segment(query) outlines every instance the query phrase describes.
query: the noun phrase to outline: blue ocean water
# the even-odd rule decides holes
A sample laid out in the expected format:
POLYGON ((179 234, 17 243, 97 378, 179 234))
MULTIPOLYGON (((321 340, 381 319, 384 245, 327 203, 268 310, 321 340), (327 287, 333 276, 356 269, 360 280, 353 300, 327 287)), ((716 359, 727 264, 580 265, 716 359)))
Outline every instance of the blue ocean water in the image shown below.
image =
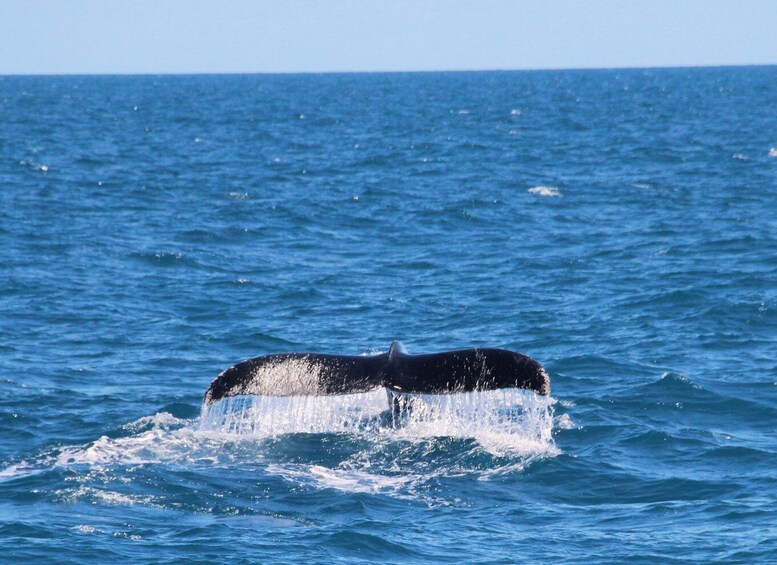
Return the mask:
POLYGON ((0 561, 19 563, 145 562, 149 563, 516 562, 745 563, 777 561, 777 67, 703 69, 264 76, 0 77, 0 561), (546 401, 515 391, 449 397, 438 421, 354 426, 354 408, 380 410, 385 397, 363 396, 258 403, 259 411, 234 402, 218 420, 201 413, 202 394, 219 371, 245 358, 286 350, 358 354, 384 351, 397 338, 415 354, 477 345, 521 350, 545 364, 552 378, 552 396, 546 401), (502 426, 498 415, 518 407, 523 416, 502 426))

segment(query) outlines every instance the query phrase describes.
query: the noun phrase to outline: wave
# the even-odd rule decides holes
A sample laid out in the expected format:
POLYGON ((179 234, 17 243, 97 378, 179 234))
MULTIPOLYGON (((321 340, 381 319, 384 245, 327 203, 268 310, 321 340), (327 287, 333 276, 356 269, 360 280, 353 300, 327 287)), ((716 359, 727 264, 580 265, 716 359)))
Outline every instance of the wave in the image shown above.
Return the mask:
POLYGON ((549 186, 535 186, 528 189, 528 192, 535 195, 545 197, 561 197, 561 193, 557 187, 549 186))

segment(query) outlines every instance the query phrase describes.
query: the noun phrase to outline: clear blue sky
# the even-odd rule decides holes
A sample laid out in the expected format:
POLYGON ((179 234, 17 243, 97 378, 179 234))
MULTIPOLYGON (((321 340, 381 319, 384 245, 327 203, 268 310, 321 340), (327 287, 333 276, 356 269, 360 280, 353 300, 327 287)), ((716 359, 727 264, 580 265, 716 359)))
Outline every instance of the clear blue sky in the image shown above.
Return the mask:
POLYGON ((268 2, 240 0, 0 0, 0 74, 35 73, 141 73, 366 71, 725 65, 777 63, 777 0, 595 0, 479 1, 437 0, 280 0, 268 2))

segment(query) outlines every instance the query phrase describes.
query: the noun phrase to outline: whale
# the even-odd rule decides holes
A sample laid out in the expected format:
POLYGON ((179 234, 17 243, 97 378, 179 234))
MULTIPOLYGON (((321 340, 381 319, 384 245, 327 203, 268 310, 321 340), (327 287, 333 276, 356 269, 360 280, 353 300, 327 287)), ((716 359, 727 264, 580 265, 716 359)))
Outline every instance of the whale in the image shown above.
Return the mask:
POLYGON ((247 395, 271 396, 338 395, 373 391, 382 387, 394 395, 417 394, 443 394, 511 388, 527 389, 544 396, 550 394, 550 379, 548 373, 540 363, 524 354, 504 349, 492 348, 475 348, 416 355, 409 354, 400 341, 394 341, 386 352, 374 355, 341 355, 321 353, 279 353, 249 359, 232 366, 220 373, 211 383, 204 395, 204 404, 208 405, 229 397, 247 395))

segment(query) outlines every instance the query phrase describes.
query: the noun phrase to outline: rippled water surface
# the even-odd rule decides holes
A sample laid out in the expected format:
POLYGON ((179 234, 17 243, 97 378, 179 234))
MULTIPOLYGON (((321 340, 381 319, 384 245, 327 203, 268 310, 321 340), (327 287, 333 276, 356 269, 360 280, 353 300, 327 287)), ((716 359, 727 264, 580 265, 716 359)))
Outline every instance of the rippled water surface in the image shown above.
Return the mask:
POLYGON ((0 77, 0 560, 12 562, 286 562, 775 562, 777 552, 777 67, 727 69, 277 76, 0 77), (546 400, 521 391, 417 397, 419 409, 394 422, 384 391, 328 398, 238 398, 201 410, 202 394, 219 371, 245 358, 286 350, 363 354, 385 351, 392 339, 402 339, 412 354, 477 345, 524 351, 545 364, 552 378, 552 396, 546 400))

